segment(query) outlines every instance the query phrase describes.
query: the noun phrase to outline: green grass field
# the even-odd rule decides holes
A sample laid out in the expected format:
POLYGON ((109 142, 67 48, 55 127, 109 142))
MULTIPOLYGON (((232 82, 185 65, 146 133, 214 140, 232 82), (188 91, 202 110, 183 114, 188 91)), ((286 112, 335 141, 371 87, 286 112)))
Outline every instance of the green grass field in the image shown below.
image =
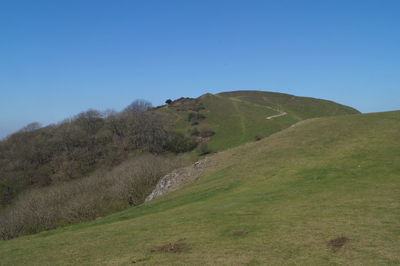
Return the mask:
MULTIPOLYGON (((88 223, 0 242, 0 265, 55 265, 59 264, 88 265, 98 264, 115 265, 355 265, 400 265, 400 111, 383 113, 350 115, 309 119, 256 142, 251 142, 212 156, 213 165, 195 182, 175 192, 143 205, 88 223), (338 243, 329 241, 336 239, 346 240, 338 243)), ((231 125, 237 130, 246 130, 254 125, 243 126, 231 125)), ((224 148, 234 141, 228 141, 224 144, 214 144, 224 148)), ((232 105, 234 100, 230 99, 227 105, 232 105)), ((244 105, 237 108, 248 108, 244 105)))

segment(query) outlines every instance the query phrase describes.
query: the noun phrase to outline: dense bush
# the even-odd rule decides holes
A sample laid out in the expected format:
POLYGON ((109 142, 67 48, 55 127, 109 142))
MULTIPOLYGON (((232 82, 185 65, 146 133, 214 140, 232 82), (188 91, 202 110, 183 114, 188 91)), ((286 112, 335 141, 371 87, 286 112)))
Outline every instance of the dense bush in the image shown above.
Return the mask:
POLYGON ((210 125, 206 124, 203 124, 197 127, 193 127, 190 131, 190 135, 193 136, 199 136, 203 138, 211 137, 211 136, 215 135, 215 133, 210 125))
POLYGON ((188 115, 188 121, 194 123, 192 122, 197 122, 202 120, 206 118, 205 115, 202 114, 198 112, 190 112, 188 115))
POLYGON ((170 102, 169 105, 170 108, 173 108, 178 111, 187 111, 198 112, 204 109, 205 109, 200 100, 198 99, 188 98, 182 97, 180 98, 170 102))
POLYGON ((194 139, 190 138, 188 138, 182 134, 180 133, 171 133, 168 140, 166 149, 175 153, 181 153, 193 150, 197 145, 197 143, 194 139))
POLYGON ((64 225, 92 220, 96 218, 124 208, 142 203, 147 195, 151 193, 160 177, 173 170, 184 165, 184 161, 177 157, 169 158, 152 155, 147 155, 125 162, 109 172, 96 173, 88 177, 68 182, 62 182, 52 186, 41 188, 35 188, 22 193, 13 204, 0 213, 0 239, 7 239, 51 229, 64 225))

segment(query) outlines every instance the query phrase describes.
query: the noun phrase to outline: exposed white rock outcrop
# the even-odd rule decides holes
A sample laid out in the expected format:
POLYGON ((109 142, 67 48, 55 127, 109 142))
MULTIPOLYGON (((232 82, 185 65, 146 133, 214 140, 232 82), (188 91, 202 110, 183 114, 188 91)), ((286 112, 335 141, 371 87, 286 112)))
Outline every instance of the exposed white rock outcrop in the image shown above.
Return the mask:
POLYGON ((161 178, 156 187, 153 191, 145 200, 145 202, 150 201, 160 196, 168 193, 175 190, 184 185, 198 178, 205 168, 209 167, 211 164, 211 159, 207 158, 199 161, 190 166, 177 169, 168 174, 161 178))

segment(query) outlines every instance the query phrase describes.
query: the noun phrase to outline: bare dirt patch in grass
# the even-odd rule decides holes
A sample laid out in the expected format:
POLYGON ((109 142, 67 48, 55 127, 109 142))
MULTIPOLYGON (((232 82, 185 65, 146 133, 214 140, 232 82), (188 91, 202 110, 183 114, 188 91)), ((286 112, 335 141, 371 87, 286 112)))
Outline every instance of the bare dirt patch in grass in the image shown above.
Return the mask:
POLYGON ((181 240, 174 243, 170 243, 160 246, 156 247, 151 250, 152 253, 181 253, 189 250, 189 249, 188 245, 181 240))
POLYGON ((136 259, 132 259, 131 262, 133 264, 142 262, 147 261, 151 259, 151 257, 143 257, 136 259))
POLYGON ((328 242, 328 246, 332 249, 333 252, 336 252, 342 248, 350 239, 345 236, 342 236, 332 239, 328 242))
POLYGON ((248 234, 248 231, 247 231, 243 229, 235 229, 237 230, 232 230, 231 233, 233 235, 243 235, 248 234))

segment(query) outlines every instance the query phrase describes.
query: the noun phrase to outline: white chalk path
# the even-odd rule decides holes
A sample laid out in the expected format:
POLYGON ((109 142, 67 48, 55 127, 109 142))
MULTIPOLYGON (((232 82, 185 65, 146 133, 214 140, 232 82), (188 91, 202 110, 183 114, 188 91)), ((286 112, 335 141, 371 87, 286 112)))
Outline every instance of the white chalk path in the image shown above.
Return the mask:
POLYGON ((287 115, 287 113, 283 111, 274 110, 280 112, 279 114, 271 116, 269 116, 265 119, 269 119, 268 120, 276 118, 282 116, 287 115))

